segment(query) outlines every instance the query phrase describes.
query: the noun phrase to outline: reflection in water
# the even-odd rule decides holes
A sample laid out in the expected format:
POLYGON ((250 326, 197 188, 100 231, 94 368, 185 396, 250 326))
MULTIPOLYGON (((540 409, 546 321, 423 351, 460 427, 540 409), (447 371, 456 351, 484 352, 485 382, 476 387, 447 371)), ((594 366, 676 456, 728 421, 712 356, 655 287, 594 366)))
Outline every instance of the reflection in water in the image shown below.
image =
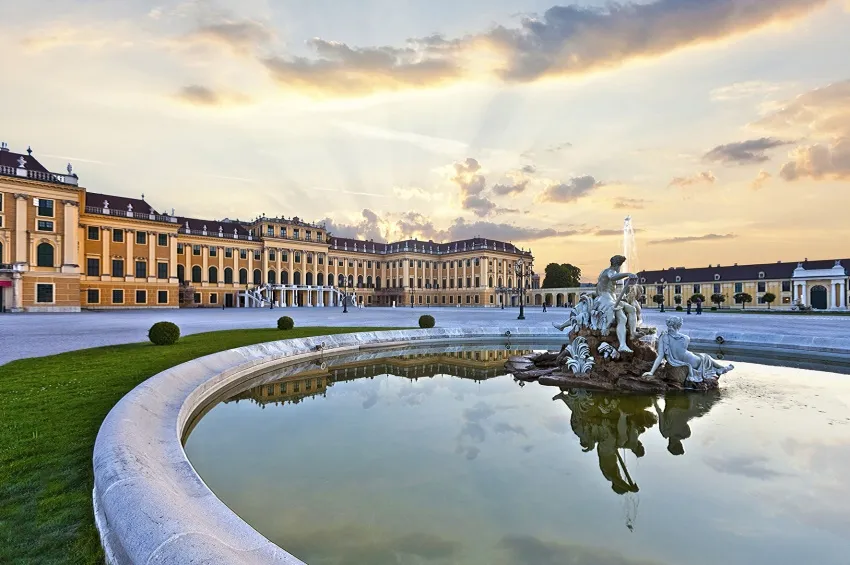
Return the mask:
POLYGON ((367 352, 309 362, 257 376, 241 391, 204 412, 185 444, 190 461, 217 496, 264 535, 312 565, 556 565, 665 565, 846 564, 848 515, 845 471, 850 461, 847 439, 850 426, 850 383, 809 373, 746 365, 717 392, 660 397, 565 391, 555 396, 549 387, 516 385, 502 364, 519 351, 455 349, 367 352), (700 535, 670 535, 684 527, 700 535))

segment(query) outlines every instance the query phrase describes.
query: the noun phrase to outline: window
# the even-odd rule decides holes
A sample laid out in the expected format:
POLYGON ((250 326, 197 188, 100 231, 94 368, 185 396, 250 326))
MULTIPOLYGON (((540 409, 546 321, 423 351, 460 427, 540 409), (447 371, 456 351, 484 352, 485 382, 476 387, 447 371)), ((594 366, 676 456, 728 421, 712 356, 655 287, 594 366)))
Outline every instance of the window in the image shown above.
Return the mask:
POLYGON ((98 304, 100 301, 99 289, 87 289, 87 304, 98 304))
POLYGON ((323 265, 324 263, 324 256, 323 254, 319 254, 318 259, 318 263, 319 265, 323 265))
POLYGON ((168 291, 164 291, 160 290, 157 294, 157 303, 160 304, 167 304, 168 302, 168 291))
POLYGON ((39 198, 37 200, 38 210, 37 215, 43 217, 54 217, 54 201, 49 199, 45 199, 39 198))
POLYGON ((738 282, 736 283, 735 284, 735 293, 739 293, 743 292, 743 283, 738 282))
POLYGON ((112 268, 111 275, 114 277, 125 277, 124 266, 124 259, 112 259, 112 268))
POLYGON ((201 294, 199 293, 194 293, 193 298, 193 302, 196 304, 200 304, 201 302, 201 294))
POLYGON ((135 303, 138 304, 146 304, 147 302, 147 291, 143 290, 136 290, 135 295, 135 303))
POLYGON ((270 225, 268 225, 267 228, 267 236, 270 237, 274 237, 274 226, 270 225))
POLYGON ((285 238, 287 237, 287 228, 285 227, 281 227, 280 230, 280 237, 285 238))
POLYGON ((100 240, 100 228, 93 226, 89 226, 87 229, 87 238, 90 240, 100 240))
POLYGON ((147 242, 147 233, 143 231, 136 231, 136 244, 141 245, 145 245, 147 242))
POLYGON ((192 246, 192 252, 193 256, 200 256, 201 254, 201 246, 196 244, 192 246))
POLYGON ((254 260, 260 261, 259 260, 261 259, 261 254, 260 250, 254 250, 253 255, 254 260))
POLYGON ((475 295, 474 300, 475 304, 479 304, 479 296, 477 295, 475 295))
POLYGON ((467 277, 466 280, 466 287, 469 288, 471 287, 471 277, 467 277))
POLYGON ((247 250, 245 249, 240 249, 239 251, 240 259, 247 259, 247 250))
POLYGON ((664 286, 662 285, 657 285, 656 288, 656 294, 663 294, 664 292, 664 286))
POLYGON ((191 279, 193 283, 202 283, 202 269, 198 264, 192 267, 191 275, 191 279))
POLYGON ((231 248, 227 247, 229 248, 225 248, 225 258, 232 258, 233 254, 233 248, 231 248))
POLYGON ((54 222, 45 220, 37 220, 37 231, 45 231, 50 232, 54 231, 54 222))
POLYGON ((146 261, 135 261, 135 278, 147 278, 147 265, 146 261))
POLYGON ((757 283, 757 292, 761 293, 766 292, 766 283, 762 281, 761 281, 757 283))
POLYGON ((312 253, 308 253, 306 257, 307 261, 307 264, 312 264, 313 262, 313 255, 312 253))
POLYGON ((217 257, 217 247, 213 246, 210 246, 209 249, 209 257, 217 257))
POLYGON ((168 263, 159 262, 157 265, 157 279, 168 279, 168 263))
POLYGON ((242 268, 244 269, 240 269, 239 274, 239 284, 245 285, 248 281, 248 276, 247 269, 242 268))
POLYGON ((681 294, 682 290, 680 289, 682 289, 681 285, 675 285, 674 288, 674 293, 677 294, 681 294))
POLYGON ((268 253, 269 261, 276 261, 276 254, 274 250, 269 250, 268 253))
POLYGON ((480 277, 475 277, 475 285, 476 287, 480 287, 480 277))
POLYGON ((210 295, 210 304, 217 304, 217 293, 213 293, 211 294, 210 295))
POLYGON ((100 276, 100 258, 90 258, 92 257, 88 258, 87 257, 86 276, 100 276))
POLYGON ((184 265, 178 263, 177 268, 177 277, 178 281, 180 284, 184 284, 185 280, 185 269, 184 265))
POLYGON ((177 248, 177 254, 184 254, 185 250, 184 249, 184 244, 180 243, 178 243, 177 248))
POLYGON ((701 285, 697 284, 694 284, 693 287, 693 291, 696 295, 697 294, 701 293, 701 285))
POLYGON ((112 232, 112 241, 118 243, 123 243, 124 241, 124 230, 122 229, 113 229, 112 232))
POLYGON ((211 266, 208 270, 208 282, 212 284, 217 284, 218 282, 218 271, 216 267, 215 266, 211 266))
POLYGON ((457 281, 457 288, 463 288, 463 282, 462 278, 458 278, 457 281))
POLYGON ((54 247, 50 244, 45 242, 38 245, 37 250, 37 267, 54 267, 54 247))
POLYGON ((232 269, 228 267, 229 268, 225 268, 224 275, 224 280, 225 284, 232 284, 233 282, 233 271, 232 269))
POLYGON ((124 295, 123 290, 119 289, 113 289, 112 294, 112 304, 123 304, 124 300, 124 295))
POLYGON ((791 292, 791 281, 783 281, 782 284, 782 292, 791 292))
POLYGON ((720 294, 721 292, 721 285, 719 284, 714 284, 713 287, 713 292, 716 294, 720 294))
POLYGON ((307 241, 311 241, 312 239, 312 232, 308 230, 305 234, 305 238, 307 241))
POLYGON ((294 239, 299 239, 300 237, 300 233, 299 229, 295 228, 297 229, 293 229, 293 235, 294 239))
POLYGON ((300 263, 301 261, 301 252, 297 251, 294 254, 294 262, 296 263, 300 263))
POLYGON ((54 288, 53 284, 41 283, 36 285, 36 299, 37 303, 54 303, 54 288))
POLYGON ((157 239, 157 245, 163 247, 167 247, 168 245, 168 234, 158 234, 157 239))

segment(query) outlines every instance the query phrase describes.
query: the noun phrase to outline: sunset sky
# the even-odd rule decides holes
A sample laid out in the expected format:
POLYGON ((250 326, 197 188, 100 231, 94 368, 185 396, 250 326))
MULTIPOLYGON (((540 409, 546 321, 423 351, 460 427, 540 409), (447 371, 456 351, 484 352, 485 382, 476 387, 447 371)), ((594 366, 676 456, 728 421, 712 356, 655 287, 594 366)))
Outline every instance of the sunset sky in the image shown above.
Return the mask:
POLYGON ((272 0, 143 2, 139 0, 32 0, 6 9, 0 23, 0 46, 4 62, 0 76, 0 138, 21 153, 31 144, 35 157, 51 170, 62 171, 70 160, 85 187, 93 191, 145 198, 159 210, 212 219, 281 215, 327 222, 334 234, 388 240, 409 236, 437 241, 476 236, 507 240, 534 251, 540 271, 550 261, 577 263, 589 278, 620 248, 623 217, 633 216, 642 268, 850 257, 850 0, 663 0, 613 4, 599 0, 554 4, 552 0, 272 0))

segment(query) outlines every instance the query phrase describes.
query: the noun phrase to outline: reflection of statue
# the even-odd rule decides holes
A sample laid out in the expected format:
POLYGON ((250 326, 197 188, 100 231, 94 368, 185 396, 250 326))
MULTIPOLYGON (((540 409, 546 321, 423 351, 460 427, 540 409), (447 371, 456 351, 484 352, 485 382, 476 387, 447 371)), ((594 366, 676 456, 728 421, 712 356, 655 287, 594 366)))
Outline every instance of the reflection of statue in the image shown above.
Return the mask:
POLYGON ((660 334, 657 341, 657 357, 650 371, 644 373, 644 377, 653 377, 664 360, 671 366, 675 367, 688 366, 688 373, 687 382, 702 382, 707 379, 717 379, 721 375, 733 369, 733 365, 723 365, 705 353, 693 353, 688 350, 690 338, 679 332, 684 320, 676 315, 667 319, 667 330, 660 334))
POLYGON ((717 389, 700 394, 669 394, 664 399, 664 408, 659 407, 659 398, 653 398, 653 404, 659 420, 659 429, 663 437, 668 440, 667 450, 674 455, 683 455, 685 451, 681 441, 691 436, 689 421, 702 416, 707 413, 719 399, 720 395, 717 389))
POLYGON ((626 342, 626 333, 628 328, 631 337, 635 337, 637 326, 637 315, 635 307, 631 303, 622 300, 628 287, 628 281, 620 297, 616 295, 618 281, 625 279, 635 280, 635 275, 628 273, 620 273, 620 269, 627 258, 619 254, 611 258, 610 267, 601 272, 598 279, 594 306, 594 310, 601 312, 604 317, 604 321, 601 328, 602 336, 607 335, 612 324, 615 324, 620 352, 632 353, 626 342))
POLYGON ((621 397, 604 394, 597 394, 582 390, 574 390, 560 393, 554 399, 561 399, 571 410, 571 428, 578 437, 585 452, 596 450, 602 475, 611 483, 612 490, 619 494, 639 491, 639 487, 630 477, 625 461, 617 450, 628 449, 637 457, 644 457, 645 449, 639 439, 640 435, 656 423, 655 415, 650 412, 651 401, 648 397, 628 396, 621 397))

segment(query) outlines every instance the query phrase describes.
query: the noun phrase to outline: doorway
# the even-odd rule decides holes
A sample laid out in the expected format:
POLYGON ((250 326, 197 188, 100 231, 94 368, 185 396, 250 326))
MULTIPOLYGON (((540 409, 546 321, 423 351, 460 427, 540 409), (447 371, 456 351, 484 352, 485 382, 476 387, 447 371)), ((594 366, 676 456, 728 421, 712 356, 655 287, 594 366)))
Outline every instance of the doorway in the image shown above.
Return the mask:
POLYGON ((225 295, 225 307, 228 308, 232 308, 234 303, 233 302, 233 295, 232 293, 228 293, 226 294, 225 295))
POLYGON ((811 305, 813 309, 823 310, 827 309, 827 289, 821 285, 816 285, 811 288, 810 299, 811 297, 811 305))

